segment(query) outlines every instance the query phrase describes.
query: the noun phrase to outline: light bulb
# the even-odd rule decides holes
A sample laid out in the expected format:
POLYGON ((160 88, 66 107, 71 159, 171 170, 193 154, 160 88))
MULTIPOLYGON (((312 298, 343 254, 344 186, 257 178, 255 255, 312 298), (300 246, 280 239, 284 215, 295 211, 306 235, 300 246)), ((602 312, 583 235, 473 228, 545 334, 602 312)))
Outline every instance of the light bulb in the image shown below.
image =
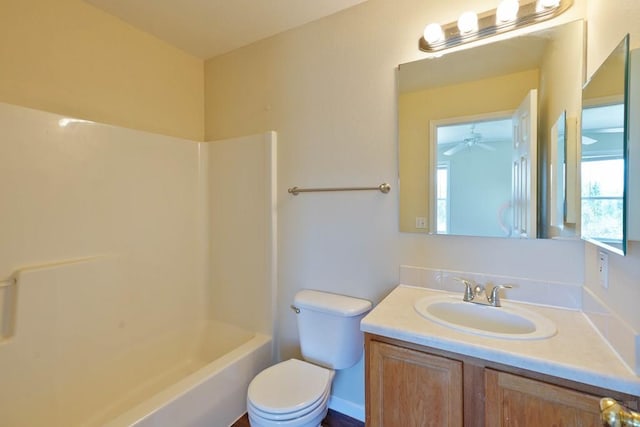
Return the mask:
POLYGON ((497 24, 516 20, 519 8, 519 4, 518 0, 502 0, 497 8, 496 15, 496 22, 497 24))
POLYGON ((545 9, 558 7, 560 3, 560 0, 540 0, 539 3, 540 6, 545 9))
POLYGON ((444 40, 444 33, 442 28, 439 24, 435 23, 431 23, 426 26, 423 34, 424 38, 429 44, 433 44, 444 40))
POLYGON ((467 34, 478 30, 478 18, 476 13, 472 11, 468 11, 459 16, 458 23, 458 28, 461 34, 467 34))

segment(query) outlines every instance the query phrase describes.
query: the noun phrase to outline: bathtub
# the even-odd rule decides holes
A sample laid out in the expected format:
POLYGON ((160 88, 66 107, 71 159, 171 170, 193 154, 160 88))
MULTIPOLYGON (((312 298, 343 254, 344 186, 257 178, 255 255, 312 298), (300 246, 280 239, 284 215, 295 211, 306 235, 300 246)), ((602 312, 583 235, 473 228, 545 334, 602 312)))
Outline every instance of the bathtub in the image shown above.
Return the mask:
MULTIPOLYGON (((0 366, 12 368, 3 370, 0 391, 0 426, 58 427, 151 427, 227 427, 246 412, 246 394, 249 383, 255 375, 272 363, 272 337, 219 322, 203 322, 184 329, 153 334, 146 330, 127 345, 110 347, 112 335, 101 336, 94 342, 100 351, 90 352, 88 339, 65 341, 65 345, 55 345, 62 338, 32 340, 29 322, 22 322, 20 333, 0 346, 0 366)), ((33 323, 38 327, 48 323, 39 321, 33 323)), ((24 287, 25 295, 31 291, 29 287, 24 287)))
MULTIPOLYGON (((105 427, 123 427, 127 426, 144 427, 227 427, 231 425, 246 412, 246 394, 249 383, 257 373, 269 366, 272 362, 272 340, 270 336, 254 333, 246 341, 207 364, 201 367, 108 421, 97 423, 105 427)), ((204 345, 215 347, 215 342, 210 341, 204 345)), ((114 413, 113 407, 109 412, 114 413)))

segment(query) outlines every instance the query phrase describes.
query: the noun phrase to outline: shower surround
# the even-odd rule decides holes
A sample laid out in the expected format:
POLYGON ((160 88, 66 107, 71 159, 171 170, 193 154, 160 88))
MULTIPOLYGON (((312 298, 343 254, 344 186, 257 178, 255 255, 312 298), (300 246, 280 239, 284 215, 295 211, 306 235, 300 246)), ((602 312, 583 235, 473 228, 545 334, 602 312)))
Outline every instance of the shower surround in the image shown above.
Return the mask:
MULTIPOLYGON (((167 388, 180 395, 218 373, 241 369, 247 378, 272 362, 274 250, 274 170, 275 132, 213 143, 202 143, 110 126, 0 103, 0 157, 3 161, 0 223, 0 420, 7 425, 53 426, 98 425, 125 419, 127 413, 139 422, 159 411, 158 402, 174 401, 166 395, 167 388), (232 192, 222 193, 217 189, 219 181, 260 183, 249 197, 239 198, 232 192), (233 218, 247 211, 265 220, 249 228, 233 218), (225 308, 242 300, 245 308, 256 314, 241 319, 225 308), (245 363, 235 364, 224 355, 232 353, 245 363), (242 299, 248 292, 260 299, 242 299)), ((203 408, 204 413, 183 425, 230 423, 244 412, 244 393, 238 391, 235 406, 227 402, 216 410, 203 408)), ((231 395, 228 384, 214 393, 217 397, 192 395, 191 399, 215 402, 226 391, 231 395)))

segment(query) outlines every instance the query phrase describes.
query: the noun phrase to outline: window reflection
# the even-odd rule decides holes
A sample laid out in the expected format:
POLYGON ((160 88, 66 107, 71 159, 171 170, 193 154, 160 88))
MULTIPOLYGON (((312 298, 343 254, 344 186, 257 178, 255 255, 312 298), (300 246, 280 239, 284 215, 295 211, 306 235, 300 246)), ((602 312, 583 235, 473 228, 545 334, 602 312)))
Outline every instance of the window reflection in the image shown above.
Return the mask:
POLYGON ((622 222, 623 218, 624 172, 624 158, 616 159, 585 159, 581 165, 582 187, 581 191, 582 199, 582 214, 583 234, 604 242, 615 243, 621 243, 623 238, 622 222))
POLYGON ((619 103, 594 106, 583 109, 582 151, 581 174, 581 211, 582 235, 606 244, 620 245, 623 239, 624 197, 624 168, 623 147, 624 105, 619 103))

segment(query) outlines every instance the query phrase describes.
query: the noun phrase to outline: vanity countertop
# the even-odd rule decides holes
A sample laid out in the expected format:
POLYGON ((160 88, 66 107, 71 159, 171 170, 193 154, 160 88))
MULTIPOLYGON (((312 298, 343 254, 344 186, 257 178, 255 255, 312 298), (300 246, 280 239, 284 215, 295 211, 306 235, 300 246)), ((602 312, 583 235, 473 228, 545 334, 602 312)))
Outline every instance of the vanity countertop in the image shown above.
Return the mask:
POLYGON ((414 302, 425 296, 451 294, 426 288, 399 285, 362 320, 361 329, 365 332, 504 364, 600 387, 640 396, 640 377, 635 375, 596 331, 581 311, 528 304, 523 304, 528 309, 536 312, 554 321, 558 331, 552 338, 537 340, 518 340, 491 338, 455 330, 423 318, 414 309, 414 302))

